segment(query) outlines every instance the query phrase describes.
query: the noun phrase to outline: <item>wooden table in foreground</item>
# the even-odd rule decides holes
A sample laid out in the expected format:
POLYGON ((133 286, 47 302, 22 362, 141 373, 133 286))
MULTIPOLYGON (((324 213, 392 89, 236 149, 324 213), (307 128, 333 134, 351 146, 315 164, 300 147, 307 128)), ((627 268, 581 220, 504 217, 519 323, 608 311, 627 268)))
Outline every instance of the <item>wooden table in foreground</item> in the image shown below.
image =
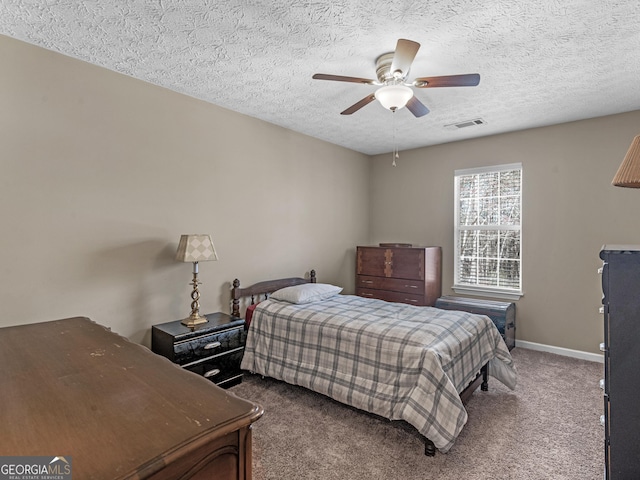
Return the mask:
POLYGON ((264 413, 260 406, 237 397, 195 374, 185 371, 173 363, 85 318, 79 317, 42 323, 0 328, 0 424, 0 456, 71 456, 73 478, 84 479, 241 479, 251 479, 251 424, 264 413))

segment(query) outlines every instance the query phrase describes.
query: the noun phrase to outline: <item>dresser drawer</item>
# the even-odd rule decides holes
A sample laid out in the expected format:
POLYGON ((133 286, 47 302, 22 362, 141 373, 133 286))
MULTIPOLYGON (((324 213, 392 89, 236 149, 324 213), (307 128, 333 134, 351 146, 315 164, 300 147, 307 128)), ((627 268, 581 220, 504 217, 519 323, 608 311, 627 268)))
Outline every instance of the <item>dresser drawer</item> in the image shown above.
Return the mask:
POLYGON ((242 372, 240 368, 241 361, 244 353, 244 346, 222 354, 211 357, 198 362, 188 364, 184 366, 185 369, 209 379, 217 384, 220 384, 242 376, 242 372))
POLYGON ((174 349, 174 361, 181 365, 226 352, 237 348, 245 344, 246 337, 246 333, 243 327, 239 328, 235 328, 193 338, 175 343, 173 347, 174 349))
POLYGON ((357 287, 371 289, 377 289, 408 293, 416 295, 420 295, 424 290, 424 281, 407 279, 403 279, 358 275, 357 278, 357 287))
POLYGON ((412 304, 413 305, 424 306, 424 296, 401 292, 397 292, 385 290, 380 290, 357 287, 356 290, 356 295, 367 298, 373 298, 392 302, 412 304))

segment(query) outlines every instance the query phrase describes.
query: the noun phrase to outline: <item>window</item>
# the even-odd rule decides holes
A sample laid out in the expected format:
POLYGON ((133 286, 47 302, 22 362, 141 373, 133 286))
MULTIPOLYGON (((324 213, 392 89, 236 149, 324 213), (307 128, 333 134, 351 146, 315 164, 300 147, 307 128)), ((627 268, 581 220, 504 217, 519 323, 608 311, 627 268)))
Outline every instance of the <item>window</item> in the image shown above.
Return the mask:
POLYGON ((522 295, 521 237, 521 200, 522 168, 521 164, 505 165, 455 171, 455 269, 453 290, 460 293, 495 296, 516 299, 522 295))

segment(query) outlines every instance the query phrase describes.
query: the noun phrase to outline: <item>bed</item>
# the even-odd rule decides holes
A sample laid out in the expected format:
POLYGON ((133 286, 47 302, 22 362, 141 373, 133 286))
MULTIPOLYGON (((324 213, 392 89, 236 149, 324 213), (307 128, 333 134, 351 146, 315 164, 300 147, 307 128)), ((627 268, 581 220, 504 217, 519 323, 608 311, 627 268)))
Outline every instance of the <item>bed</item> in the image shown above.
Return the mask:
POLYGON ((242 365, 244 370, 307 388, 354 407, 394 420, 403 420, 414 426, 425 439, 425 454, 434 456, 436 449, 444 453, 451 448, 467 420, 464 403, 477 388, 487 389, 487 375, 493 376, 510 388, 515 388, 517 374, 510 354, 497 329, 488 316, 395 303, 341 294, 338 287, 317 283, 314 270, 309 279, 291 278, 262 282, 242 289, 238 280, 234 280, 232 292, 232 314, 240 317, 240 300, 251 297, 248 309, 252 313, 242 365))

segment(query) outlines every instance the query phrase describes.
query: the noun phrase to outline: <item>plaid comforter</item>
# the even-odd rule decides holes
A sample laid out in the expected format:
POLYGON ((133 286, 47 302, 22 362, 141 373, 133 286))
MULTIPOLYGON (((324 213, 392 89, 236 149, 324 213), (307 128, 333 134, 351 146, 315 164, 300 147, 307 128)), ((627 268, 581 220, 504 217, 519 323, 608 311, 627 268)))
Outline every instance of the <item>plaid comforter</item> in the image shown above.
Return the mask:
POLYGON ((311 389, 348 405, 394 420, 405 420, 433 442, 441 452, 448 452, 467 420, 467 413, 458 395, 474 378, 484 364, 490 362, 489 373, 511 388, 515 388, 516 374, 510 354, 493 322, 487 316, 374 300, 348 295, 337 295, 327 300, 301 305, 271 300, 260 302, 253 315, 242 363, 242 369, 311 389))

